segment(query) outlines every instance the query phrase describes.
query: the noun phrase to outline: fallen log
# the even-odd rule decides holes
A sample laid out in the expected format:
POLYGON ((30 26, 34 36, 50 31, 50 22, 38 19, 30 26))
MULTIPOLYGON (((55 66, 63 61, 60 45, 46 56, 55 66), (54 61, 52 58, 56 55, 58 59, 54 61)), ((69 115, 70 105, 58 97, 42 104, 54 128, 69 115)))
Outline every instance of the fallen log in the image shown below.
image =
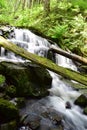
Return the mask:
POLYGON ((7 40, 0 36, 0 46, 5 48, 6 49, 11 51, 19 55, 24 58, 29 60, 39 65, 52 71, 64 77, 69 79, 74 80, 82 84, 87 85, 87 77, 82 75, 82 74, 79 73, 71 70, 69 69, 67 69, 57 65, 50 60, 39 56, 31 53, 29 52, 28 52, 22 48, 17 46, 18 45, 12 44, 13 43, 7 41, 7 40))
POLYGON ((59 48, 54 45, 52 45, 49 50, 50 51, 54 52, 52 53, 57 53, 71 59, 77 62, 87 65, 87 59, 78 55, 71 53, 65 51, 59 48))

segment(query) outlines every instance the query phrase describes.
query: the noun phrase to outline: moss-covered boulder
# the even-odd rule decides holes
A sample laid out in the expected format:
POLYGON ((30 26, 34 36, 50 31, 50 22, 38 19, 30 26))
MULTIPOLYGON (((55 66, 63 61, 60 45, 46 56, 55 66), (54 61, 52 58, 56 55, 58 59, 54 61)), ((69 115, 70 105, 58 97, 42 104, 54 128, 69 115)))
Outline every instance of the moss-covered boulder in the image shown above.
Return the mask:
POLYGON ((25 64, 19 63, 3 62, 1 62, 0 65, 0 72, 5 75, 7 84, 10 86, 11 84, 15 86, 16 88, 16 90, 11 87, 7 89, 11 90, 15 90, 16 94, 16 96, 26 96, 24 97, 31 96, 40 97, 48 95, 48 91, 47 91, 51 86, 52 78, 47 70, 42 67, 36 65, 32 63, 28 63, 24 65, 25 64))
POLYGON ((81 107, 86 107, 87 105, 87 97, 86 96, 82 94, 83 95, 81 95, 76 99, 74 103, 77 105, 79 105, 81 107))
POLYGON ((0 99, 0 124, 8 122, 12 120, 14 120, 18 119, 18 110, 16 106, 12 103, 4 99, 0 99))

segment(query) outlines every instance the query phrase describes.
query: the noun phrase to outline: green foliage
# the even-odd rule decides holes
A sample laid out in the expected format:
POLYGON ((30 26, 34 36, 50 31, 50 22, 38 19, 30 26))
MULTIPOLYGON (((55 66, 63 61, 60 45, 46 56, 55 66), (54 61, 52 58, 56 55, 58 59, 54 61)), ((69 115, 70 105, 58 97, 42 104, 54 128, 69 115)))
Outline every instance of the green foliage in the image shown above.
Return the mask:
POLYGON ((4 76, 0 74, 0 85, 4 83, 5 81, 5 77, 4 76))
POLYGON ((5 1, 1 0, 0 1, 0 8, 5 8, 6 7, 5 3, 6 5, 5 1))
POLYGON ((37 4, 35 3, 31 8, 27 7, 23 9, 25 10, 22 9, 22 3, 19 4, 17 8, 16 3, 15 5, 16 0, 8 1, 10 0, 1 0, 0 3, 2 8, 0 8, 0 23, 5 24, 9 24, 13 26, 28 27, 32 27, 40 31, 47 36, 48 36, 54 39, 55 41, 57 38, 58 44, 61 44, 61 47, 67 48, 71 50, 72 50, 77 47, 80 47, 83 51, 84 49, 84 45, 85 47, 87 43, 84 41, 87 41, 87 0, 62 0, 60 1, 56 0, 52 0, 50 1, 51 9, 47 17, 46 15, 45 17, 44 12, 43 4, 37 4))
POLYGON ((75 6, 77 6, 81 9, 87 9, 87 0, 71 0, 72 4, 75 6))
POLYGON ((52 38, 56 38, 61 39, 63 35, 64 35, 67 30, 68 26, 67 28, 67 25, 59 25, 57 26, 56 26, 53 28, 49 30, 50 35, 52 35, 52 38))

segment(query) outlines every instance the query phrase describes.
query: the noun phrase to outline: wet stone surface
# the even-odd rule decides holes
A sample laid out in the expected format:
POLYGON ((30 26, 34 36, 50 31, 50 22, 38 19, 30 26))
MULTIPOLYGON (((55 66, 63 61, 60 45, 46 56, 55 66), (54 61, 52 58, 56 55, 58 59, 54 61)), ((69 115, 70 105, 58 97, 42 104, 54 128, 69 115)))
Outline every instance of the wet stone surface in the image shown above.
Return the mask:
MULTIPOLYGON (((26 127, 23 130, 63 130, 62 117, 60 113, 53 109, 46 106, 47 100, 49 99, 45 98, 40 100, 39 100, 35 103, 36 102, 32 102, 29 106, 29 101, 27 104, 26 108, 21 109, 20 113, 22 120, 21 125, 26 127)), ((23 129, 19 129, 21 130, 23 129)))

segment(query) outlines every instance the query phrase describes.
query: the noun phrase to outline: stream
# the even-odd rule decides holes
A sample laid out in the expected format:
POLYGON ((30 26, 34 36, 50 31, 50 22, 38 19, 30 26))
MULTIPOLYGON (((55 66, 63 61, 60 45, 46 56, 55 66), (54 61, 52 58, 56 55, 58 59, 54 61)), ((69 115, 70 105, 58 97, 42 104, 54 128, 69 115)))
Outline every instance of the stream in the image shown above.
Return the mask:
MULTIPOLYGON (((49 100, 46 105, 48 106, 46 107, 50 107, 54 109, 62 114, 64 119, 63 122, 64 126, 64 130, 87 130, 87 115, 86 117, 83 113, 82 115, 82 109, 78 106, 74 104, 75 99, 82 94, 80 92, 73 89, 66 81, 64 82, 62 77, 50 71, 49 72, 52 77, 52 82, 51 89, 49 89, 50 93, 49 97, 48 98, 49 100), (67 102, 70 104, 70 109, 68 109, 65 107, 67 102)), ((22 47, 28 51, 32 53, 34 53, 38 55, 43 57, 47 57, 47 53, 49 48, 50 48, 51 44, 45 39, 38 36, 34 34, 28 30, 24 29, 14 29, 14 37, 10 39, 7 40, 10 41, 22 47)), ((1 47, 1 51, 0 61, 5 61, 22 62, 27 62, 27 60, 23 59, 15 54, 6 50, 5 49, 1 47)), ((56 64, 60 65, 61 66, 69 68, 73 70, 77 71, 77 67, 74 64, 71 59, 66 58, 63 56, 56 54, 55 56, 56 60, 56 64)), ((74 82, 73 80, 72 82, 74 82)))

